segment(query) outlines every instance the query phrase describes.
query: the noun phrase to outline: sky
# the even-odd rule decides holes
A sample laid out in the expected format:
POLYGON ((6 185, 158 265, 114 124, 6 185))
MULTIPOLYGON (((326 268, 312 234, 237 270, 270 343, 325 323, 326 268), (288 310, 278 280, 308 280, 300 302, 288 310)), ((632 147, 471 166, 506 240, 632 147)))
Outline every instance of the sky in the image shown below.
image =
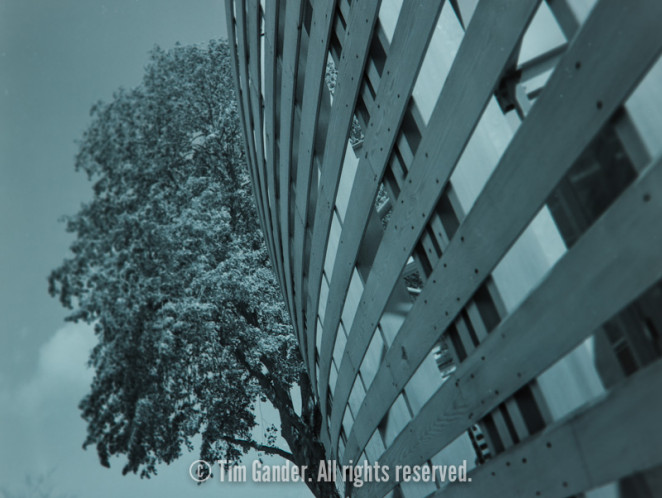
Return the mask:
MULTIPOLYGON (((224 484, 212 481, 197 487, 188 476, 188 468, 196 454, 187 454, 151 480, 141 480, 133 475, 121 477, 121 460, 108 469, 99 466, 94 449, 81 450, 86 430, 76 406, 87 390, 93 373, 86 366, 87 357, 96 340, 89 326, 64 323, 66 312, 47 292, 47 275, 66 257, 72 239, 58 220, 64 214, 73 214, 91 195, 91 188, 84 174, 74 172, 75 141, 89 122, 89 109, 96 100, 110 100, 115 89, 139 84, 150 50, 156 43, 166 49, 178 41, 184 44, 203 43, 212 38, 226 37, 224 0, 0 0, 0 498, 35 495, 34 486, 51 489, 53 498, 114 497, 252 496, 267 491, 274 496, 310 496, 305 487, 288 485, 224 484)), ((264 417, 268 419, 274 416, 265 405, 264 417)))

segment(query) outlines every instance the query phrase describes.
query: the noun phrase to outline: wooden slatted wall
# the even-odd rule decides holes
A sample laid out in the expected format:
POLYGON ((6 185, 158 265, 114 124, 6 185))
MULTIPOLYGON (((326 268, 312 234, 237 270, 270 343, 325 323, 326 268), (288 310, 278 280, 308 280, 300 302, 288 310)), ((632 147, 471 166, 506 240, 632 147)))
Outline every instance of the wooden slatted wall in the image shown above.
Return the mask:
POLYGON ((226 13, 246 149, 260 221, 323 415, 321 436, 330 457, 342 463, 368 461, 391 466, 469 462, 471 483, 411 483, 388 479, 345 490, 355 496, 578 496, 614 492, 626 497, 659 495, 662 438, 655 425, 662 417, 662 284, 662 62, 662 2, 650 0, 226 0, 226 13))

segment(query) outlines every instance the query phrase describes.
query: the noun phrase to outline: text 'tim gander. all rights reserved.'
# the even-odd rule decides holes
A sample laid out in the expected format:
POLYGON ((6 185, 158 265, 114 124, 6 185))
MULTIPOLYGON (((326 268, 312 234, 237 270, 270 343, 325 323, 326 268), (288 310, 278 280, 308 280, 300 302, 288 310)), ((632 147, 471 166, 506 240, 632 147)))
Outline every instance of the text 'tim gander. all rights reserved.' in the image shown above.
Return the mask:
POLYGON ((391 480, 398 482, 471 482, 471 478, 467 476, 467 460, 458 465, 397 465, 392 467, 375 462, 371 465, 366 461, 358 465, 339 465, 333 460, 321 461, 316 472, 305 466, 297 466, 289 462, 281 465, 268 465, 257 459, 249 466, 240 464, 232 466, 227 460, 218 460, 215 464, 202 460, 195 460, 189 468, 190 477, 198 483, 213 479, 216 469, 219 482, 240 483, 250 481, 258 483, 307 482, 335 482, 339 479, 358 488, 369 482, 387 482, 391 480))

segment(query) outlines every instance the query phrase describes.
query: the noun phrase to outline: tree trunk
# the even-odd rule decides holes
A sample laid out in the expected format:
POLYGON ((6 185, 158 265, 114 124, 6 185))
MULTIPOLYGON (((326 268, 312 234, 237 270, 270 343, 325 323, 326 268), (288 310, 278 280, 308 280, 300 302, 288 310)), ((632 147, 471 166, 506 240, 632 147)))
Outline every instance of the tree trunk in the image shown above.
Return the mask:
POLYGON ((320 465, 324 465, 327 459, 325 448, 319 439, 321 420, 321 416, 318 405, 313 398, 308 376, 302 372, 299 383, 302 403, 301 416, 297 415, 291 407, 291 399, 279 399, 274 405, 281 416, 281 434, 287 443, 294 457, 294 463, 298 466, 307 466, 305 483, 314 495, 318 498, 339 498, 335 481, 336 475, 329 476, 329 480, 318 480, 320 465))
MULTIPOLYGON (((336 476, 330 476, 328 481, 318 480, 320 465, 325 463, 327 459, 325 449, 319 438, 322 417, 319 408, 314 398, 309 377, 302 368, 299 378, 302 408, 300 417, 295 411, 289 389, 289 385, 283 384, 279 377, 273 373, 273 364, 268 357, 261 357, 260 362, 267 369, 266 373, 260 369, 252 366, 247 360, 242 350, 234 348, 234 355, 240 363, 247 369, 260 385, 264 394, 278 412, 280 417, 281 425, 281 434, 290 448, 295 465, 308 467, 304 482, 317 498, 339 498, 335 482, 336 476)), ((247 316, 251 319, 250 314, 243 312, 242 316, 247 316)))

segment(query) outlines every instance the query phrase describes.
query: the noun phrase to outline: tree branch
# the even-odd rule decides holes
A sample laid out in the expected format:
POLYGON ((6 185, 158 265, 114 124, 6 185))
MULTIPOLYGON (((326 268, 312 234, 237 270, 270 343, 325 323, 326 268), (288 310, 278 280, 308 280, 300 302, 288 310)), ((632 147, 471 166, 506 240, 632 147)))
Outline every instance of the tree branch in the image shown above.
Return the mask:
POLYGON ((243 448, 250 448, 272 455, 278 455, 296 464, 293 454, 286 451, 280 448, 261 444, 251 440, 244 440, 235 438, 228 436, 221 436, 222 439, 231 444, 234 444, 243 448))
MULTIPOLYGON (((308 430, 294 410, 291 399, 288 392, 278 383, 278 379, 271 372, 267 375, 249 363, 243 351, 239 348, 233 346, 224 341, 223 335, 220 330, 218 334, 220 344, 225 347, 228 347, 239 364, 243 366, 258 382, 264 394, 269 400, 279 413, 282 424, 288 424, 295 429, 301 434, 305 434, 308 430)), ((264 355, 260 360, 264 365, 264 355)), ((243 346, 248 349, 246 345, 243 346)))

